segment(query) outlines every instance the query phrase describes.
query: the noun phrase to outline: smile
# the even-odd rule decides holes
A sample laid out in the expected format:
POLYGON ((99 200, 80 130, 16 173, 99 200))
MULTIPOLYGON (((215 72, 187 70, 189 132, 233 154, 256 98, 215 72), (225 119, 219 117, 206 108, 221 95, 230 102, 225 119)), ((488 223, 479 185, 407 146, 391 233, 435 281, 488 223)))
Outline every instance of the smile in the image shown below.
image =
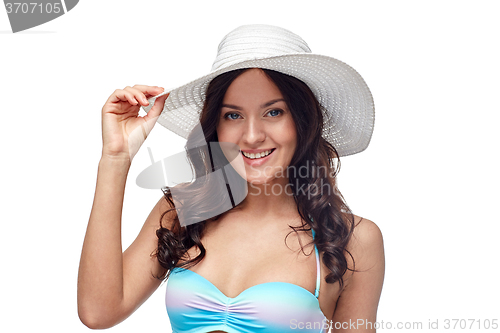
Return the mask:
POLYGON ((254 154, 255 153, 247 153, 242 151, 242 154, 246 157, 253 160, 254 159, 258 159, 263 158, 267 156, 272 153, 275 149, 274 147, 273 149, 269 149, 269 150, 254 154))

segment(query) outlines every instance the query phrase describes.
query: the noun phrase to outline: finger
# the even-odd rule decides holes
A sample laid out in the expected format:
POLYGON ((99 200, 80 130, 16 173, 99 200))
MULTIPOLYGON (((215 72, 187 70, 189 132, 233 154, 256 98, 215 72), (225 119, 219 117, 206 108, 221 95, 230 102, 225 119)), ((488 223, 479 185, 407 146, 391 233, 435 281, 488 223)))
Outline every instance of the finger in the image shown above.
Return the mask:
POLYGON ((158 95, 164 91, 164 89, 160 87, 154 86, 136 85, 133 87, 126 87, 125 90, 129 91, 134 94, 137 100, 146 100, 154 96, 158 95))
POLYGON ((153 96, 155 96, 164 91, 164 88, 157 86, 139 85, 135 85, 131 88, 141 91, 144 95, 145 94, 147 98, 149 98, 153 96))
POLYGON ((136 100, 143 106, 149 105, 149 103, 146 98, 144 93, 142 91, 132 87, 128 86, 124 88, 124 92, 125 91, 134 96, 135 101, 136 100))
POLYGON ((128 102, 133 105, 137 105, 138 103, 137 99, 135 98, 133 94, 127 91, 119 89, 118 89, 109 97, 107 102, 115 103, 118 102, 128 102))
POLYGON ((166 94, 155 99, 155 101, 153 107, 152 107, 144 118, 147 122, 150 119, 159 117, 164 108, 164 106, 165 102, 169 95, 169 93, 166 94))
POLYGON ((165 101, 169 94, 166 94, 166 95, 158 97, 155 101, 155 103, 153 107, 147 114, 147 115, 143 117, 144 122, 143 127, 143 133, 145 137, 147 137, 155 125, 160 115, 163 110, 165 101))

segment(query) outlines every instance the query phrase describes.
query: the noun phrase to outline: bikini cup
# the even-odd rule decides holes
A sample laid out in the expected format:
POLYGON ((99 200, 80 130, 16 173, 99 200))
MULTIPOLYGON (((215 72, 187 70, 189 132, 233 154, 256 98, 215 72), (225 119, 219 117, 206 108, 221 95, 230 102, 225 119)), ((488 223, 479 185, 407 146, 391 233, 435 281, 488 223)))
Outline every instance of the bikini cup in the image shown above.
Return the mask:
POLYGON ((181 333, 202 332, 207 332, 219 330, 231 333, 244 333, 263 332, 267 333, 284 332, 323 332, 327 320, 320 308, 318 299, 321 280, 319 254, 315 244, 315 252, 317 264, 317 277, 315 294, 300 286, 285 282, 268 282, 255 285, 243 291, 235 297, 227 297, 213 284, 205 278, 197 273, 188 269, 177 267, 173 269, 167 283, 166 306, 173 332, 181 333))

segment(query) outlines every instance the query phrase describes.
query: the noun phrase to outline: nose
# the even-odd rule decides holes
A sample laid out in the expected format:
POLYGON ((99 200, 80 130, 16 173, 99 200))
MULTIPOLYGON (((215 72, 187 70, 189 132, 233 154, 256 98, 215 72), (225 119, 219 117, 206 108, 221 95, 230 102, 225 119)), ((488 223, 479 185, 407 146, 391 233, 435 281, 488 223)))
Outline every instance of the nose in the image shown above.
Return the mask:
POLYGON ((249 119, 246 123, 242 134, 243 142, 250 146, 255 145, 265 141, 266 135, 265 129, 263 125, 257 120, 253 119, 249 119))

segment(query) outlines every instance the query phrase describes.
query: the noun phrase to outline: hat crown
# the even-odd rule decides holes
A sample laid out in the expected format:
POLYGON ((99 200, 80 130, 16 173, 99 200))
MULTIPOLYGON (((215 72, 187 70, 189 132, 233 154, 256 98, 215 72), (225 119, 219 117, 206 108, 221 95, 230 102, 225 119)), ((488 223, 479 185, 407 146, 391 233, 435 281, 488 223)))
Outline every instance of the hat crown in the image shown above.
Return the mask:
POLYGON ((232 31, 225 36, 219 45, 217 55, 212 67, 212 72, 243 61, 291 54, 306 53, 312 53, 306 42, 299 36, 284 28, 268 25, 245 25, 237 28, 232 31))

